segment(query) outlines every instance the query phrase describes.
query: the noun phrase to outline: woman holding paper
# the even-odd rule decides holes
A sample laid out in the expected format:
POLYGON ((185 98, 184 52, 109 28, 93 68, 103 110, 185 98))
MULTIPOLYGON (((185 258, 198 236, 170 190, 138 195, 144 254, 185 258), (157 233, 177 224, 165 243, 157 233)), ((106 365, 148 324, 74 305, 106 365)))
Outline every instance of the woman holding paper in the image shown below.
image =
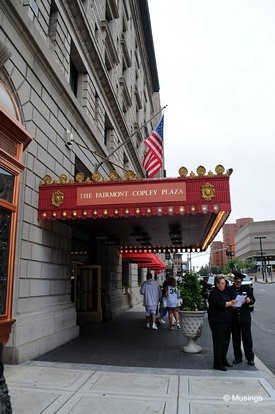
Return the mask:
POLYGON ((231 327, 231 307, 237 303, 235 299, 231 300, 226 288, 226 279, 222 276, 215 276, 214 287, 211 291, 208 300, 209 305, 208 314, 209 325, 212 332, 214 360, 214 369, 226 371, 228 367, 233 367, 227 360, 227 353, 230 341, 231 327))

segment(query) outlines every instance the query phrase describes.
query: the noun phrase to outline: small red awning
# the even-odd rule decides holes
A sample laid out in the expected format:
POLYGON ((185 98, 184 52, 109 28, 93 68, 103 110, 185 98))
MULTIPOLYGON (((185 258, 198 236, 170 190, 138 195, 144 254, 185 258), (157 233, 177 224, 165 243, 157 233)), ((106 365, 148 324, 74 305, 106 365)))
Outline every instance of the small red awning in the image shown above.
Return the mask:
POLYGON ((144 268, 148 268, 154 270, 163 270, 167 267, 164 262, 160 260, 160 258, 156 255, 152 253, 122 253, 122 259, 129 262, 138 264, 138 267, 144 268))

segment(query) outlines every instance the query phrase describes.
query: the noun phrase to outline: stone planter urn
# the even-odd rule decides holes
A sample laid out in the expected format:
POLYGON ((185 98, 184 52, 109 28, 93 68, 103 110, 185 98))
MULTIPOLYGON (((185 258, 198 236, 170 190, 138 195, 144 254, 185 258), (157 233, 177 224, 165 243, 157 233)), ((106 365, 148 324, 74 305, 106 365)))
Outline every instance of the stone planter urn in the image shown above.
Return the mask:
POLYGON ((182 350, 187 353, 199 353, 202 351, 202 347, 197 344, 196 341, 202 334, 203 322, 205 311, 203 310, 201 311, 179 311, 181 319, 181 323, 183 335, 188 339, 187 343, 182 350))

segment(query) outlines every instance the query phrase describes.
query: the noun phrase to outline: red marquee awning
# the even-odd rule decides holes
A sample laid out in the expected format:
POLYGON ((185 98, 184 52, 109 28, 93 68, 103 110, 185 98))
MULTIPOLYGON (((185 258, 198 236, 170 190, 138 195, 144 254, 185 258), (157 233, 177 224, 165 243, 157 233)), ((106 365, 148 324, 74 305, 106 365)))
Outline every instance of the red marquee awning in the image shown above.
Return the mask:
POLYGON ((122 260, 128 261, 132 263, 137 263, 138 267, 151 269, 154 270, 163 270, 167 267, 163 261, 156 255, 152 253, 127 253, 123 252, 122 255, 122 260))
POLYGON ((197 174, 191 172, 189 177, 187 171, 183 166, 179 171, 181 176, 177 178, 147 179, 141 180, 132 175, 122 181, 115 174, 110 176, 110 181, 104 181, 98 172, 85 180, 83 174, 79 173, 74 181, 69 181, 64 174, 60 176, 59 181, 52 181, 50 176, 45 176, 39 190, 39 200, 38 219, 43 220, 60 220, 72 226, 92 232, 98 240, 102 240, 105 244, 116 245, 123 252, 150 252, 157 253, 170 251, 197 250, 205 250, 214 238, 228 217, 231 210, 229 184, 229 177, 233 170, 226 171, 220 165, 215 168, 215 174, 210 171, 206 174, 205 168, 201 166, 197 168, 197 174))

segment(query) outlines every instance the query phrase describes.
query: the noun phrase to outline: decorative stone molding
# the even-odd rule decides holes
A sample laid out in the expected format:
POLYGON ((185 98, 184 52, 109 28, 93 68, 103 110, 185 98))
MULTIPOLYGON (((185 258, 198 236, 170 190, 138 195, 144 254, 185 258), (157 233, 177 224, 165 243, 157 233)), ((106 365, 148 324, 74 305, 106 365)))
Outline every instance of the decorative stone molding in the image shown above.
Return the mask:
POLYGON ((128 48, 127 44, 126 37, 125 33, 122 33, 121 36, 121 42, 123 54, 125 62, 127 67, 130 68, 132 64, 131 59, 131 57, 128 48))
POLYGON ((109 61, 112 67, 119 63, 119 59, 117 51, 109 28, 109 24, 107 20, 102 20, 100 23, 101 30, 106 33, 105 34, 105 43, 106 51, 108 58, 109 61))
POLYGON ((120 76, 119 82, 121 86, 123 98, 124 103, 127 108, 131 106, 132 100, 131 102, 131 98, 127 85, 126 80, 124 76, 122 76, 121 78, 120 76))
POLYGON ((4 65, 9 59, 11 55, 11 51, 7 48, 1 40, 0 41, 0 67, 4 65))

